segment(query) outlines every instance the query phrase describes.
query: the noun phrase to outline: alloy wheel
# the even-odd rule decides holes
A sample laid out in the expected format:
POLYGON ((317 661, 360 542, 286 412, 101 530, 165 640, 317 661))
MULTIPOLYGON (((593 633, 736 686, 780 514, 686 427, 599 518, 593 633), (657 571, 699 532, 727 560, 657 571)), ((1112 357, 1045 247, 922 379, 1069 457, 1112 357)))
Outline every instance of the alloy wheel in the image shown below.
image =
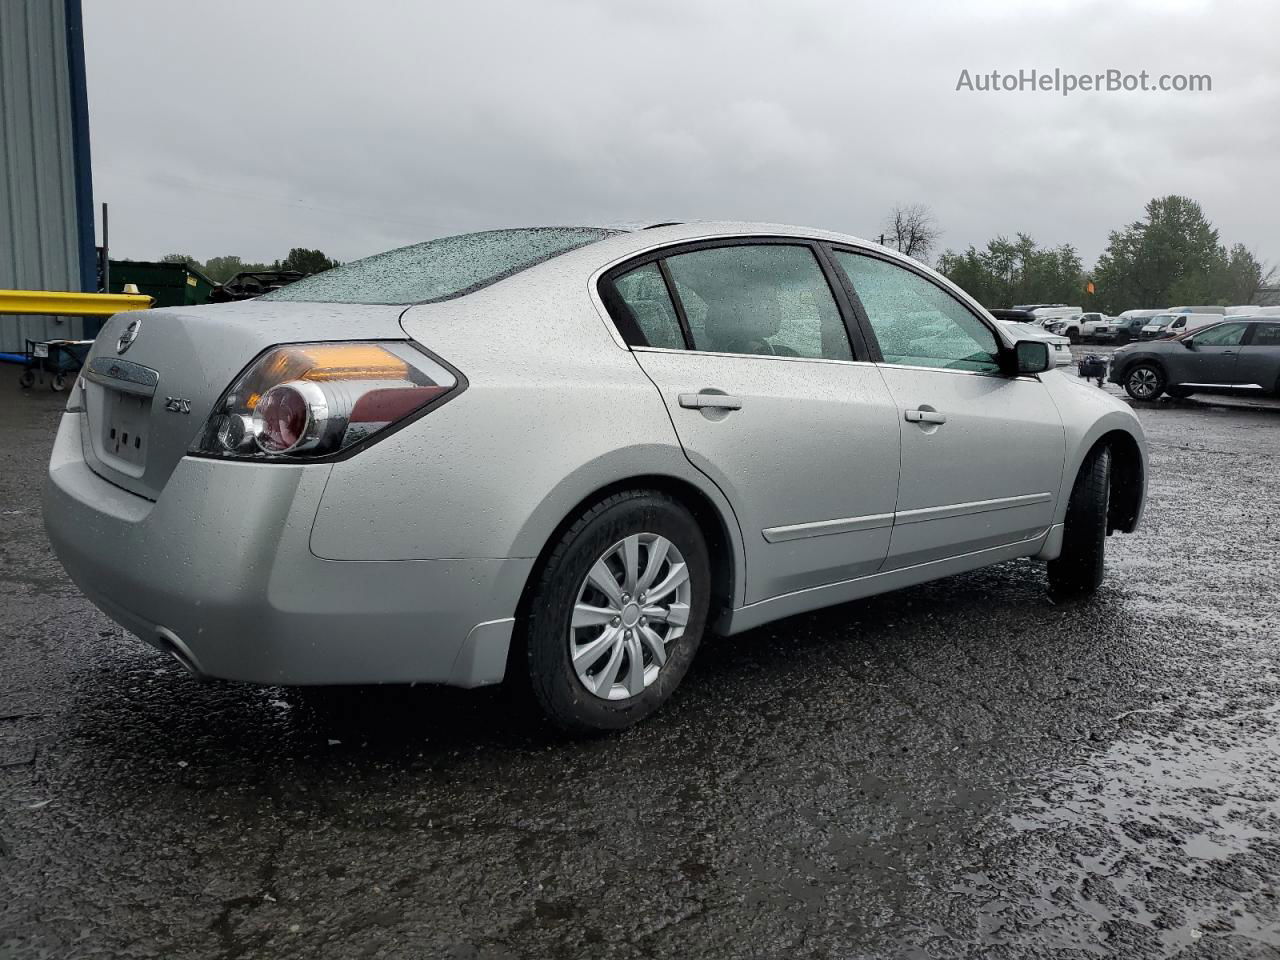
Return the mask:
POLYGON ((692 586, 684 556, 671 541, 655 533, 642 533, 630 535, 612 546, 591 566, 578 591, 568 633, 569 655, 579 681, 592 695, 609 700, 620 700, 639 695, 656 680, 668 657, 671 646, 685 633, 691 605, 692 586))
POLYGON ((1129 386, 1132 393, 1139 399, 1149 399, 1155 395, 1159 384, 1159 378, 1157 373, 1149 367, 1139 367, 1129 374, 1129 386))

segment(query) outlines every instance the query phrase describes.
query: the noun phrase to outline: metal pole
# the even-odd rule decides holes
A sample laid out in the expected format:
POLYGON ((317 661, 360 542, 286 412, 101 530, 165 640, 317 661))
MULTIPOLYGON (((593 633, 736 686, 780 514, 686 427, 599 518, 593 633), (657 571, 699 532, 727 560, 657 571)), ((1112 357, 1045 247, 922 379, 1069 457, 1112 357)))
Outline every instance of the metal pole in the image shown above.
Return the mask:
POLYGON ((102 259, 103 293, 110 293, 109 239, 108 214, 108 203, 104 201, 102 205, 102 259))

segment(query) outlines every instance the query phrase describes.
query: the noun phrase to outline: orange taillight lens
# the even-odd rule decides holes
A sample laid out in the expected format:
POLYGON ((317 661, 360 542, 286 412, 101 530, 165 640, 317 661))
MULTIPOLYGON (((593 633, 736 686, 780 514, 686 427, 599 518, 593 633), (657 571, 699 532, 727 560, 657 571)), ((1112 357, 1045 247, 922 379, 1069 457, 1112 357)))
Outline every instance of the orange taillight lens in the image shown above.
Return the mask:
POLYGON ((240 375, 215 408, 205 428, 189 452, 211 456, 264 459, 326 456, 343 450, 414 414, 458 387, 459 380, 451 370, 406 342, 351 342, 284 345, 265 352, 240 375))

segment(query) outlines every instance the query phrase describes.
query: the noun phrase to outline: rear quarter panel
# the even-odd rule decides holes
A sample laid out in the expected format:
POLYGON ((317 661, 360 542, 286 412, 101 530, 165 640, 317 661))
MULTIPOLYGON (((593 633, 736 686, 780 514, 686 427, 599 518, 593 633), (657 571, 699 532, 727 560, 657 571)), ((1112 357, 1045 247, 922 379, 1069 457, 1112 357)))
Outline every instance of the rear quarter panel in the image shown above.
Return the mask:
POLYGON ((572 508, 606 486, 642 475, 668 476, 696 485, 721 511, 741 564, 741 540, 731 508, 716 488, 686 459, 661 398, 628 349, 618 343, 588 293, 588 273, 544 265, 463 298, 409 308, 401 318, 405 332, 463 372, 469 383, 463 393, 419 420, 334 467, 315 520, 310 547, 318 557, 336 560, 390 560, 536 557, 572 508))

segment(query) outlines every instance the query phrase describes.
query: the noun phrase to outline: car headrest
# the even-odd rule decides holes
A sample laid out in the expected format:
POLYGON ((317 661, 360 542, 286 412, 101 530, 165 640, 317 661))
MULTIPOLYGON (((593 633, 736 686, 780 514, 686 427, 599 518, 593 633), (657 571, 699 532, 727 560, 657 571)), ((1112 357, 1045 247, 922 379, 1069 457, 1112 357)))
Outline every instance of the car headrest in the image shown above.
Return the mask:
POLYGON ((722 349, 747 341, 766 339, 775 335, 781 327, 781 312, 776 297, 768 294, 744 295, 717 301, 708 307, 704 322, 706 334, 713 346, 722 349))

